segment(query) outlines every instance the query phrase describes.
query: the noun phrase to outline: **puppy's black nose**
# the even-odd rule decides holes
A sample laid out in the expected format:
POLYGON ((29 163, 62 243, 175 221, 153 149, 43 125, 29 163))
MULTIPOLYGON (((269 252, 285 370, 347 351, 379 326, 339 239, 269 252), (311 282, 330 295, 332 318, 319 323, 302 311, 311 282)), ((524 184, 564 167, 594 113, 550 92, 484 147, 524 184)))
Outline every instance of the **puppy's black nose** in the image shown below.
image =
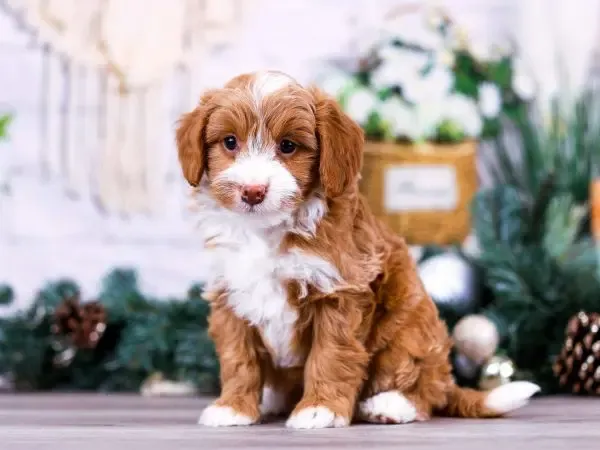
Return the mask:
POLYGON ((243 186, 241 195, 242 201, 252 206, 259 204, 264 200, 267 190, 267 185, 249 185, 247 186, 243 186))

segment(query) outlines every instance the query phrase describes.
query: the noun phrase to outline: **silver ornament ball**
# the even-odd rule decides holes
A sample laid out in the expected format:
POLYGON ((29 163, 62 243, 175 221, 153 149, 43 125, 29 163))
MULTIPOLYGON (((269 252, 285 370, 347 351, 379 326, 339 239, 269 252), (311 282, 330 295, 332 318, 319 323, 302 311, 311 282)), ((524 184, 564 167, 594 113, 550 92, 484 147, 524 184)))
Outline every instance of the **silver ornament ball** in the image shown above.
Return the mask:
POLYGON ((474 268, 466 261, 458 255, 453 253, 445 253, 428 258, 419 265, 419 274, 427 292, 438 305, 451 308, 456 314, 463 315, 471 312, 476 308, 478 301, 477 282, 474 268))

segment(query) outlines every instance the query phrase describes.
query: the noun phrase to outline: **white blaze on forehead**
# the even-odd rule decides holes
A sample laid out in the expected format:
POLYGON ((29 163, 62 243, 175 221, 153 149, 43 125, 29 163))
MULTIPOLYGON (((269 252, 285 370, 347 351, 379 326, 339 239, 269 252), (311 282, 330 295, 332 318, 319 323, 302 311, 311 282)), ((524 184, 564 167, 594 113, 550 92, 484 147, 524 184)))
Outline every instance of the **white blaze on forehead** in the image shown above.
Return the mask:
POLYGON ((275 149, 268 148, 264 133, 265 133, 261 103, 264 98, 296 82, 293 78, 281 72, 264 71, 256 73, 254 80, 250 86, 250 89, 254 102, 258 119, 257 127, 254 135, 249 136, 247 145, 249 153, 270 152, 274 153, 275 149))
POLYGON ((247 144, 247 150, 249 155, 258 154, 266 154, 270 155, 270 158, 273 158, 275 154, 275 149, 272 147, 266 146, 263 137, 263 130, 260 128, 258 128, 255 135, 250 135, 247 144))
POLYGON ((265 97, 272 94, 281 89, 295 82, 293 78, 285 74, 277 72, 259 72, 256 76, 251 88, 252 94, 257 104, 265 97))

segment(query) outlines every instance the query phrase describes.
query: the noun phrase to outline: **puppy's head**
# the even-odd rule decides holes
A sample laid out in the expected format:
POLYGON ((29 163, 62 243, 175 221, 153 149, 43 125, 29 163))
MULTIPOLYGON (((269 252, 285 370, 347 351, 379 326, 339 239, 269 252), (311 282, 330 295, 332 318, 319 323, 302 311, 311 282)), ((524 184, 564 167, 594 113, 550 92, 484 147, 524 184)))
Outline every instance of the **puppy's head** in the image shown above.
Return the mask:
POLYGON ((197 186, 205 176, 213 198, 224 207, 236 212, 257 217, 273 218, 290 216, 315 189, 321 189, 327 197, 333 198, 342 194, 357 181, 362 159, 363 132, 360 127, 341 111, 336 102, 317 89, 303 87, 281 72, 261 72, 237 76, 222 88, 205 92, 196 108, 181 118, 176 135, 180 163, 185 177, 191 185, 197 186))

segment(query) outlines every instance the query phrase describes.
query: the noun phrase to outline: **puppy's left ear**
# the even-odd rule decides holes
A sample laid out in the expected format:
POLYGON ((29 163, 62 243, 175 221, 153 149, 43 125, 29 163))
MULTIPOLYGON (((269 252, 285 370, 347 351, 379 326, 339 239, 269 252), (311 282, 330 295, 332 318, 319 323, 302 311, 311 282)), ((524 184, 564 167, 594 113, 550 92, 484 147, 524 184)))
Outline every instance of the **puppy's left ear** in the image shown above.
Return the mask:
POLYGON ((341 195, 351 184, 355 183, 361 169, 364 143, 364 133, 361 127, 346 114, 342 110, 336 101, 318 88, 311 88, 315 103, 316 126, 319 143, 320 159, 319 172, 321 183, 326 195, 331 198, 341 195))

